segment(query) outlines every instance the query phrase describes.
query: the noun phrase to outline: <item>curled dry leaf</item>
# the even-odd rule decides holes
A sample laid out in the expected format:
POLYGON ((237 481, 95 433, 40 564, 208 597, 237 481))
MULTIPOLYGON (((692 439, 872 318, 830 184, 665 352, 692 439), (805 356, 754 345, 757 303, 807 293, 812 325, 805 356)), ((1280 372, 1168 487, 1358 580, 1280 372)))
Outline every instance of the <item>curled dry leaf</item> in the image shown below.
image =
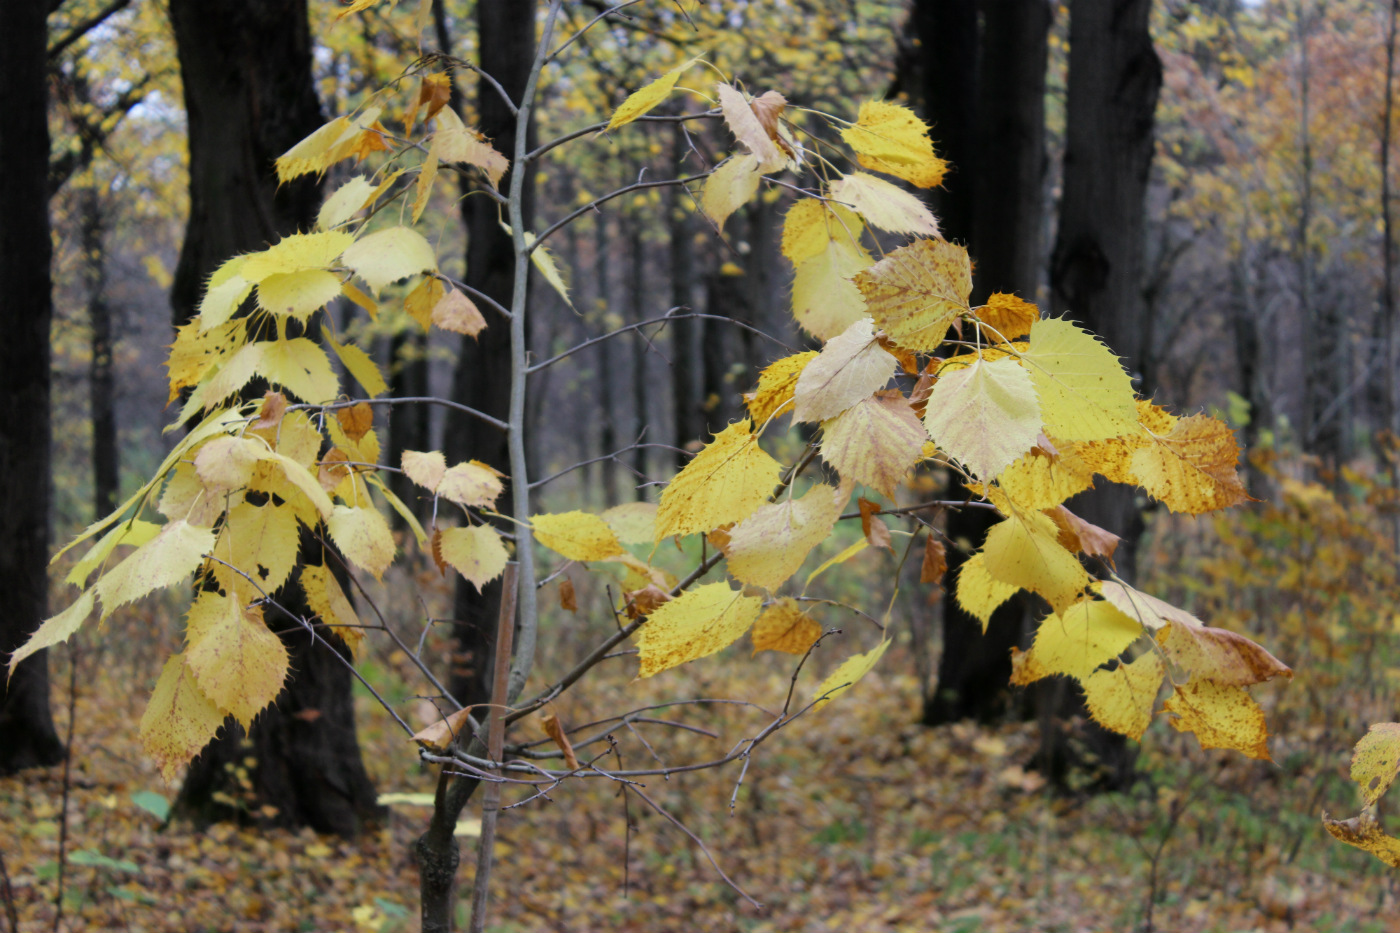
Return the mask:
POLYGON ((470 708, 464 708, 453 713, 444 719, 440 719, 416 733, 411 738, 422 747, 440 754, 447 751, 452 744, 462 733, 463 727, 469 724, 470 708))
POLYGON ((580 765, 570 741, 556 714, 548 713, 541 716, 541 724, 545 733, 559 748, 563 754, 566 766, 571 771, 579 771, 580 765))

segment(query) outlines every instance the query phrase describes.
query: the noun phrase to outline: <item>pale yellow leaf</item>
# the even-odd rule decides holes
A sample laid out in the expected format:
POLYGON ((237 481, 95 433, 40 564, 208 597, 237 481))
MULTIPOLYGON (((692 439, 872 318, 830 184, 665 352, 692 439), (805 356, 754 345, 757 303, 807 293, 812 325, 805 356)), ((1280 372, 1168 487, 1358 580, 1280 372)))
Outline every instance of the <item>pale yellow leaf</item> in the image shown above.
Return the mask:
POLYGON ((685 466, 663 491, 656 519, 656 541, 671 536, 710 531, 722 525, 741 520, 751 514, 773 493, 778 481, 781 465, 759 447, 748 419, 730 425, 685 466))
POLYGON ((804 581, 804 588, 808 586, 817 578, 830 568, 846 562, 853 557, 867 549, 869 542, 867 538, 862 537, 837 554, 825 561, 809 574, 804 581))
MULTIPOLYGON (((259 505, 244 501, 229 510, 214 547, 208 570, 226 592, 239 594, 249 600, 272 595, 287 581, 296 565, 299 545, 299 530, 295 512, 290 508, 271 504, 259 505), (236 572, 242 571, 246 578, 236 572)), ((211 698, 227 707, 218 697, 210 693, 211 698)))
MULTIPOLYGON (((439 137, 435 134, 431 145, 420 166, 419 171, 415 184, 415 191, 411 214, 411 221, 417 224, 428 204, 438 172, 439 158, 436 149, 439 137)), ((450 112, 446 107, 442 112, 450 112)))
POLYGON ((938 448, 964 465, 974 476, 990 480, 1035 446, 1042 428, 1039 406, 1030 376, 1014 359, 1004 358, 991 361, 979 361, 964 369, 956 369, 939 377, 927 402, 924 424, 938 448))
POLYGON ((989 575, 996 580, 1035 592, 1046 598, 1056 611, 1062 611, 1075 602, 1089 582, 1087 573, 1077 558, 1058 543, 1058 533, 1053 521, 1042 513, 1016 510, 1012 517, 995 525, 989 530, 983 550, 989 575))
POLYGON ((431 492, 435 492, 447 469, 444 454, 439 451, 424 452, 405 450, 401 459, 401 467, 412 482, 427 489, 431 492))
POLYGON ((842 138, 857 154, 857 159, 863 167, 899 177, 922 188, 939 186, 946 172, 948 164, 935 155, 928 127, 908 108, 883 100, 873 100, 862 103, 855 124, 841 131, 842 138))
POLYGON ((95 587, 102 604, 103 621, 119 606, 137 600, 157 589, 172 586, 187 580, 201 565, 203 558, 214 546, 215 536, 213 530, 191 526, 182 519, 166 523, 160 534, 128 556, 99 579, 95 587))
POLYGON ((840 514, 844 501, 830 485, 816 484, 800 499, 787 497, 778 502, 760 506, 753 514, 734 526, 729 532, 728 571, 737 581, 775 591, 798 570, 810 552, 828 536, 840 514))
POLYGON ((823 437, 820 449, 823 459, 840 474, 843 480, 869 485, 892 499, 897 487, 907 473, 920 459, 927 434, 909 402, 900 392, 877 393, 860 401, 837 417, 822 423, 823 437))
POLYGON ((428 544, 428 538, 422 526, 414 513, 383 481, 379 473, 367 473, 365 477, 367 482, 377 488, 386 501, 413 533, 420 548, 426 548, 428 544))
POLYGON ((829 340, 817 358, 808 363, 799 376, 794 391, 794 422, 819 422, 833 418, 885 386, 893 375, 897 364, 896 359, 881 347, 870 318, 861 318, 840 335, 829 340))
POLYGON ((568 287, 551 253, 543 245, 535 246, 535 235, 527 230, 524 235, 527 246, 534 246, 529 257, 536 269, 569 307, 573 307, 572 301, 569 295, 568 287))
POLYGON ((453 567, 480 592, 491 581, 501 575, 509 559, 509 554, 497 531, 486 524, 473 526, 443 529, 434 540, 434 547, 442 560, 453 567))
POLYGON ((348 373, 354 378, 371 398, 379 396, 388 390, 388 385, 374 360, 361 348, 353 344, 342 344, 327 335, 327 341, 348 373))
POLYGON ((655 530, 658 507, 656 503, 642 502, 627 502, 610 508, 601 513, 602 518, 624 544, 651 544, 656 539, 655 530))
POLYGON ((742 153, 731 157, 707 177, 700 202, 702 209, 721 231, 729 216, 749 201, 758 190, 761 174, 758 169, 758 158, 750 153, 742 153))
POLYGON ((796 266, 821 254, 832 240, 841 239, 858 245, 865 225, 854 212, 842 205, 815 198, 804 198, 795 202, 786 215, 781 240, 781 252, 796 266))
POLYGON ((722 81, 716 87, 723 117, 732 134, 743 145, 757 158, 761 172, 765 174, 783 167, 788 159, 763 126, 752 108, 746 95, 722 81))
POLYGON ((324 269, 334 263, 355 240, 350 232, 334 230, 302 234, 290 234, 265 250, 247 255, 237 273, 243 278, 254 283, 260 283, 274 275, 286 275, 314 269, 324 269))
POLYGON ((334 399, 339 394, 339 381, 324 350, 316 343, 306 338, 270 341, 260 345, 264 348, 256 365, 256 371, 270 383, 281 387, 302 401, 317 403, 334 399))
POLYGON ((494 508, 496 501, 504 490, 501 472, 477 460, 457 464, 445 471, 436 488, 437 495, 464 506, 486 508, 494 508))
POLYGON ((364 641, 364 626, 331 569, 323 565, 306 565, 300 571, 299 578, 309 608, 320 618, 321 622, 340 636, 357 656, 364 641))
POLYGON ((202 333, 225 324, 238 310, 255 285, 241 276, 235 275, 217 286, 211 285, 207 290, 199 305, 198 332, 202 333))
POLYGON ((509 167, 509 160, 490 145, 482 134, 465 126, 452 108, 444 108, 437 113, 437 126, 432 145, 443 163, 463 162, 479 168, 486 176, 492 186, 498 188, 501 179, 509 167))
POLYGON ((239 601, 212 591, 203 591, 190 608, 186 623, 187 645, 184 655, 187 669, 203 694, 215 705, 231 714, 247 729, 256 715, 273 701, 281 691, 288 672, 289 656, 281 640, 266 627, 260 607, 245 608, 239 601))
POLYGON ((8 676, 12 677, 16 668, 23 660, 41 650, 64 642, 81 627, 94 609, 96 592, 90 589, 84 591, 67 608, 44 621, 21 646, 14 650, 8 660, 8 676))
POLYGON ((321 269, 307 269, 299 272, 270 275, 257 285, 257 301, 260 308, 271 313, 302 320, 340 296, 342 289, 341 281, 334 273, 321 269))
POLYGON ((1159 655, 1149 650, 1128 664, 1123 664, 1112 670, 1098 670, 1082 681, 1086 705, 1094 720, 1109 730, 1139 741, 1150 723, 1155 703, 1165 672, 1165 666, 1159 655))
POLYGON ((813 711, 818 710, 845 692, 874 668, 892 642, 886 637, 876 647, 865 653, 855 655, 845 661, 822 682, 813 694, 815 701, 813 711))
POLYGON ((687 662, 716 653, 740 638, 749 630, 761 607, 761 598, 744 596, 724 582, 695 587, 656 609, 638 631, 637 642, 640 665, 638 676, 644 678, 687 662))
POLYGON ((370 572, 376 579, 380 578, 393 559, 396 548, 387 521, 374 507, 354 508, 340 505, 335 507, 326 524, 332 540, 353 564, 370 572))
POLYGON ((225 719, 225 713, 200 691, 182 653, 173 655, 167 660, 142 717, 140 725, 140 738, 146 751, 155 761, 165 781, 173 782, 182 768, 192 760, 214 736, 225 719))
POLYGON ((919 239, 908 245, 892 251, 876 264, 854 276, 854 282, 862 294, 868 310, 880 328, 899 345, 915 351, 928 352, 942 344, 950 327, 970 308, 969 302, 972 286, 971 261, 965 248, 941 239, 919 239))
POLYGON ((1028 347, 1023 357, 1040 402, 1046 433, 1058 441, 1089 441, 1109 438, 1138 431, 1138 412, 1130 378, 1115 355, 1096 338, 1066 319, 1039 319, 1032 324, 1028 347))
MULTIPOLYGON (((106 562, 117 546, 126 545, 138 547, 153 539, 161 530, 162 526, 155 523, 135 519, 117 524, 94 544, 73 567, 65 578, 65 582, 80 587, 85 585, 89 576, 106 562)), ((186 517, 182 514, 168 517, 186 517)))
POLYGON ((873 226, 894 233, 935 237, 939 236, 938 221, 918 197, 885 180, 859 171, 842 177, 829 185, 828 192, 830 197, 851 207, 873 226))
POLYGON ((531 523, 536 541, 571 560, 588 561, 603 560, 617 556, 624 550, 616 535, 602 518, 594 514, 576 510, 563 513, 533 515, 531 523))
POLYGON ((365 206, 374 193, 375 188, 364 176, 356 175, 340 185, 332 195, 326 199, 318 213, 317 226, 324 230, 334 229, 344 223, 365 206))
POLYGON ((386 285, 418 273, 436 271, 437 265, 433 247, 420 233, 408 227, 398 226, 377 231, 361 238, 343 252, 342 262, 364 280, 376 298, 386 285))
POLYGON ((793 283, 792 314, 802 328, 820 340, 828 340, 836 337, 857 321, 867 316, 865 301, 852 277, 871 266, 875 261, 860 243, 858 228, 853 236, 848 236, 844 230, 836 232, 819 253, 798 263, 793 283))

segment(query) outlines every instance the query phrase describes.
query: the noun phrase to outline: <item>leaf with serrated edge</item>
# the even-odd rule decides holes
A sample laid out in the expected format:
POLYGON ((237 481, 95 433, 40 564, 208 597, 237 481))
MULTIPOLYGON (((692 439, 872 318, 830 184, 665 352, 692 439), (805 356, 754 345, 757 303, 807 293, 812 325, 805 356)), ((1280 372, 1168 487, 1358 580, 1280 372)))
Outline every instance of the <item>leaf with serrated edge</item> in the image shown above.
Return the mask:
POLYGON ((436 488, 437 495, 464 506, 484 508, 494 508, 496 501, 504 490, 500 472, 477 460, 457 464, 446 470, 436 488))
POLYGON ((1149 494, 1175 512, 1195 515, 1231 506, 1250 499, 1237 473, 1239 449, 1233 433, 1226 424, 1208 415, 1200 414, 1178 420, 1166 436, 1151 436, 1147 443, 1132 453, 1131 470, 1137 481, 1149 494))
POLYGON ((1174 693, 1164 702, 1162 711, 1170 714, 1169 723, 1177 732, 1194 732, 1203 749, 1226 748, 1239 750, 1249 757, 1261 760, 1272 760, 1267 745, 1268 732, 1263 711, 1242 687, 1226 685, 1207 680, 1194 680, 1177 686, 1174 693))
POLYGON ((487 142, 481 133, 465 126, 452 108, 444 108, 437 113, 437 129, 434 134, 433 145, 441 161, 446 163, 463 162, 477 167, 485 174, 493 188, 498 188, 501 178, 509 168, 509 160, 487 142))
POLYGON ((473 337, 477 336, 487 325, 485 318, 475 304, 460 290, 452 287, 432 309, 430 320, 432 324, 440 329, 473 337))
POLYGON ((345 368, 371 398, 379 396, 388 390, 388 385, 374 360, 361 348, 353 344, 342 344, 327 336, 327 341, 345 368))
POLYGON ((928 352, 942 344, 949 328, 968 310, 972 284, 970 259, 965 248, 940 239, 920 239, 889 253, 879 262, 856 275, 853 280, 863 295, 868 311, 882 330, 899 345, 915 351, 928 352))
POLYGON ((800 608, 799 604, 791 598, 784 598, 767 607, 755 622, 751 632, 754 654, 767 650, 776 651, 799 656, 804 655, 822 634, 822 627, 800 608))
POLYGON ((1144 630, 1141 624, 1125 615, 1110 603, 1099 600, 1085 600, 1071 606, 1061 614, 1049 616, 1039 623, 1033 646, 1023 653, 1013 651, 1013 684, 1024 686, 1051 675, 1061 674, 1084 680, 1102 665, 1115 658, 1140 637, 1144 630))
POLYGON ((644 678, 687 662, 716 653, 740 638, 747 632, 760 610, 762 600, 757 597, 746 597, 723 582, 695 587, 656 609, 637 632, 637 644, 640 666, 638 676, 644 678))
POLYGON ((893 175, 923 188, 935 187, 940 184, 947 170, 947 163, 936 156, 929 135, 929 127, 908 108, 883 100, 863 102, 859 110, 857 122, 841 131, 842 138, 857 154, 857 161, 865 168, 893 175))
POLYGON ((897 364, 897 360, 880 346, 870 318, 863 318, 850 326, 839 336, 828 341, 821 353, 804 368, 797 381, 794 391, 794 422, 819 422, 833 418, 885 386, 893 375, 897 364))
MULTIPOLYGON (((65 582, 80 587, 85 585, 89 576, 104 563, 118 546, 125 545, 140 547, 159 534, 162 528, 159 524, 134 519, 116 525, 92 546, 74 566, 65 578, 65 582)), ((185 517, 181 514, 167 517, 185 517)))
POLYGON ((852 277, 871 266, 875 261, 856 238, 851 238, 842 231, 836 233, 819 253, 798 263, 795 273, 792 296, 792 314, 802 328, 820 340, 829 340, 839 335, 854 323, 867 315, 864 298, 852 277))
POLYGON ((722 525, 744 519, 769 498, 778 482, 781 465, 760 448, 746 418, 728 426, 678 473, 662 494, 656 519, 656 541, 672 536, 710 531, 722 525))
POLYGON ((376 579, 380 578, 393 559, 396 548, 387 521, 374 507, 353 508, 338 504, 326 524, 332 540, 354 564, 371 573, 376 579))
POLYGON ((940 377, 934 386, 926 407, 924 424, 938 448, 967 467, 976 477, 987 479, 996 476, 1035 445, 1042 429, 1039 407, 1029 374, 1012 358, 990 361, 979 361, 964 369, 954 370, 940 377))
POLYGON ((363 625, 349 600, 329 567, 321 565, 305 565, 300 572, 299 579, 309 607, 322 621, 344 640, 357 656, 364 640, 363 625))
POLYGON ((815 484, 801 499, 788 497, 778 502, 764 505, 731 529, 727 555, 729 572, 737 581, 775 591, 798 570, 812 549, 826 539, 838 519, 843 502, 831 485, 815 484))
POLYGON ((836 668, 818 687, 812 695, 816 701, 813 706, 814 711, 819 710, 830 702, 844 693, 873 669, 892 642, 887 638, 870 651, 852 656, 836 668))
POLYGON ((1347 820, 1331 820, 1324 811, 1323 818, 1324 826, 1334 838, 1371 854, 1391 867, 1400 868, 1400 840, 1387 835, 1377 820, 1373 809, 1368 808, 1357 817, 1347 820))
POLYGON ((183 653, 170 656, 164 667, 141 719, 140 736, 144 748, 158 766, 165 781, 173 782, 183 767, 197 755, 215 734, 225 719, 225 713, 201 692, 187 666, 185 657, 183 653))
POLYGON ((1373 806, 1386 792, 1400 773, 1400 723, 1373 723, 1366 735, 1356 745, 1352 757, 1350 774, 1353 781, 1359 786, 1366 806, 1373 806))
POLYGON ((977 320, 983 325, 982 330, 986 331, 988 339, 995 343, 1010 341, 1028 334, 1034 322, 1039 319, 1039 310, 1036 305, 1010 294, 994 293, 987 300, 985 305, 975 310, 977 320))
POLYGON ((1011 501, 1022 508, 1033 509, 1048 509, 1093 486, 1093 473, 1076 457, 1065 455, 1052 455, 1037 446, 1018 458, 996 475, 997 484, 1011 501))
POLYGON ((610 508, 601 513, 601 517, 624 544, 651 544, 655 539, 655 527, 658 507, 655 503, 643 502, 627 502, 610 508))
POLYGON ((527 245, 534 247, 530 253, 532 264, 541 275, 570 308, 574 307, 566 283, 552 253, 544 246, 535 246, 536 237, 533 233, 526 231, 523 236, 527 245))
POLYGON ((796 382, 806 365, 818 356, 818 351, 807 351, 780 359, 766 367, 760 374, 757 387, 754 392, 745 395, 745 402, 754 424, 762 426, 778 411, 790 412, 796 382))
POLYGON ((758 158, 761 173, 768 173, 783 167, 786 163, 786 158, 760 122, 750 105, 746 95, 729 85, 721 82, 716 87, 723 117, 731 132, 739 142, 758 158))
POLYGON ((927 434, 907 399, 898 391, 876 394, 861 401, 835 418, 822 423, 823 437, 820 451, 824 461, 836 470, 843 479, 871 486, 892 499, 897 487, 907 473, 920 459, 927 434))
POLYGON ((1088 575, 1076 557, 1059 544, 1057 530, 1052 520, 1041 513, 1016 510, 1011 517, 995 525, 989 530, 983 550, 987 572, 993 579, 1035 592, 1046 598, 1056 611, 1062 611, 1075 602, 1089 581, 1088 575))
POLYGON ((356 241, 351 233, 343 231, 321 231, 312 233, 288 235, 267 249, 247 255, 238 270, 238 275, 251 282, 260 283, 274 275, 295 273, 312 269, 324 269, 332 264, 356 241))
POLYGON ((95 587, 102 604, 103 621, 119 606, 137 600, 157 589, 172 586, 187 580, 199 567, 205 554, 213 548, 216 537, 211 529, 194 527, 183 520, 168 522, 158 536, 131 554, 100 578, 95 587))
POLYGON ((323 269, 310 269, 292 273, 270 275, 257 285, 257 302, 259 307, 275 315, 286 315, 294 319, 303 321, 312 313, 324 307, 342 294, 342 285, 340 278, 333 273, 323 269))
POLYGON ((287 651, 280 638, 269 630, 263 620, 261 608, 245 609, 239 601, 211 591, 203 591, 191 607, 186 622, 187 644, 185 655, 187 668, 204 695, 217 706, 229 712, 247 729, 256 715, 276 698, 288 673, 289 659, 287 651))
POLYGON ((1082 681, 1086 705, 1093 719, 1105 728, 1139 741, 1150 723, 1155 703, 1165 672, 1165 666, 1159 655, 1150 651, 1127 664, 1121 665, 1113 670, 1098 670, 1082 681))
POLYGON ((1059 441, 1092 441, 1133 433, 1139 431, 1137 407, 1130 378, 1115 355, 1094 336, 1067 320, 1052 318, 1035 321, 1032 325, 1027 349, 1022 358, 1029 372, 1040 402, 1046 433, 1059 441))
POLYGON ((667 98, 673 90, 680 75, 700 60, 696 58, 688 61, 667 72, 631 94, 612 115, 605 131, 611 131, 629 123, 648 112, 667 98))
MULTIPOLYGON (((297 562, 299 543, 299 530, 295 512, 291 508, 270 504, 260 505, 244 502, 229 509, 214 546, 208 570, 227 593, 238 593, 249 601, 274 594, 290 576, 297 562), (236 571, 242 571, 251 581, 241 575, 236 571)), ((225 706, 218 697, 211 694, 211 698, 225 706)))
POLYGON ((562 513, 533 515, 531 522, 535 539, 542 545, 571 560, 588 561, 604 560, 620 555, 624 550, 616 535, 600 516, 577 510, 562 513))
POLYGON ((344 223, 365 206, 375 189, 364 176, 356 175, 340 185, 332 195, 326 199, 318 213, 317 226, 324 230, 335 228, 344 223))
POLYGON ((420 233, 407 227, 399 226, 376 231, 361 238, 343 252, 341 261, 364 280, 376 298, 386 285, 414 274, 437 270, 436 258, 432 246, 420 233))
POLYGON ((757 191, 761 177, 757 158, 749 153, 741 153, 730 158, 707 177, 701 197, 701 208, 721 231, 730 215, 749 201, 757 191))
POLYGON ((14 651, 8 661, 8 676, 12 677, 17 666, 26 658, 41 650, 62 643, 78 630, 90 615, 95 605, 95 591, 90 589, 81 593, 75 601, 61 612, 45 620, 22 645, 14 651))
POLYGON ((455 569, 480 592, 486 585, 502 573, 509 559, 509 555, 497 531, 488 525, 444 529, 435 543, 439 553, 444 561, 455 569))
POLYGON ((822 253, 833 239, 858 244, 864 227, 863 221, 851 210, 842 205, 816 198, 804 198, 795 202, 786 215, 781 240, 781 253, 796 266, 822 253))
POLYGON ((829 185, 828 194, 834 200, 845 203, 857 212, 871 225, 892 233, 938 237, 939 233, 938 221, 918 197, 883 179, 860 172, 844 176, 829 185))
POLYGON ((401 467, 412 482, 434 493, 447 470, 444 454, 439 451, 424 452, 405 450, 401 459, 401 467))

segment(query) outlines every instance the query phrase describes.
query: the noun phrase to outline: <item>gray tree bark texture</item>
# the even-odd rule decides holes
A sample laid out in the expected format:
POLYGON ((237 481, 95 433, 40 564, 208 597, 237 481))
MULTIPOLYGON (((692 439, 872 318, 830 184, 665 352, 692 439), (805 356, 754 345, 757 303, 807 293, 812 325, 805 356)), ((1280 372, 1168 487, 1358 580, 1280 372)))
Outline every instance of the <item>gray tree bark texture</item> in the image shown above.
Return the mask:
MULTIPOLYGON (((25 642, 47 615, 48 513, 50 498, 51 449, 50 396, 51 247, 48 208, 49 139, 47 117, 47 0, 16 0, 5 7, 5 37, 0 43, 0 197, 0 318, 6 337, 0 344, 0 589, 5 593, 5 609, 0 614, 0 661, 25 642)), ((55 764, 65 755, 50 714, 47 652, 38 652, 23 662, 0 690, 0 774, 55 764)))
MULTIPOLYGON (((311 45, 306 0, 171 0, 170 14, 176 37, 189 126, 191 214, 172 287, 171 303, 177 326, 195 315, 205 279, 221 262, 238 253, 264 248, 287 234, 311 228, 320 197, 319 182, 309 177, 278 186, 274 159, 321 125, 323 118, 311 78, 311 45)), ((267 622, 288 647, 293 675, 273 705, 260 715, 247 735, 229 718, 222 732, 191 765, 176 804, 176 813, 202 824, 219 819, 240 819, 351 836, 380 811, 358 747, 344 643, 319 623, 315 640, 298 620, 271 611, 267 622), (237 774, 242 762, 249 755, 257 760, 244 783, 237 774), (239 802, 237 807, 217 802, 226 795, 239 802)), ((312 615, 295 581, 277 599, 295 615, 312 615)), ((302 558, 338 566, 337 557, 303 534, 302 558)))
MULTIPOLYGON (((457 701, 466 705, 489 702, 492 647, 501 591, 499 578, 480 591, 463 579, 458 582, 454 604, 454 639, 457 645, 448 685, 457 701)), ((480 69, 498 82, 512 101, 520 102, 535 52, 536 0, 479 0, 476 10, 480 69)), ((464 337, 454 375, 452 399, 503 420, 508 419, 510 394, 510 334, 507 322, 485 307, 488 325, 475 339, 464 337)), ((500 213, 496 203, 477 195, 462 200, 463 219, 467 229, 466 282, 506 307, 510 307, 515 261, 509 236, 500 228, 500 213)), ((451 411, 447 417, 443 448, 449 463, 475 458, 506 474, 510 473, 506 434, 495 427, 451 411)), ((493 86, 483 78, 477 84, 478 127, 499 153, 511 154, 515 144, 515 117, 493 86)), ((526 220, 531 215, 533 185, 526 184, 526 220)), ((509 173, 501 181, 502 190, 509 184, 509 173)))

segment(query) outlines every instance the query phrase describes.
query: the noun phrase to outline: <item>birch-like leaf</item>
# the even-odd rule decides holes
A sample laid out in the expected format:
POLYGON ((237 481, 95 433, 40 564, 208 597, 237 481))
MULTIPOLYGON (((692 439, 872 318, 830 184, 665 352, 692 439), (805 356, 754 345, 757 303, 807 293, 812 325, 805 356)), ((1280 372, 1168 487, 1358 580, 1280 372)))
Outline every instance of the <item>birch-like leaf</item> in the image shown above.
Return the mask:
POLYGON ((839 473, 842 479, 871 486, 890 498, 894 497, 897 486, 912 467, 919 461, 927 435, 908 400, 898 391, 877 393, 860 401, 837 417, 822 423, 823 437, 820 450, 823 459, 839 473))
POLYGON ((263 620, 261 608, 246 608, 237 600, 206 590, 198 596, 187 617, 186 666, 202 693, 215 705, 233 715, 246 730, 255 716, 272 702, 281 691, 289 669, 289 656, 280 638, 268 629, 263 620))
POLYGON ((1047 434, 1064 441, 1092 441, 1131 433, 1138 430, 1137 406, 1130 379, 1116 356, 1095 337, 1065 319, 1041 319, 1032 324, 1028 349, 1022 357, 1038 396, 1047 434))
POLYGON ((844 176, 829 185, 828 196, 850 206, 873 226, 893 233, 934 237, 940 236, 937 220, 918 197, 885 180, 860 172, 844 176))
POLYGON ((828 341, 818 357, 806 365, 797 381, 794 392, 794 421, 819 422, 833 418, 885 386, 893 375, 897 364, 897 360, 880 346, 871 321, 865 317, 850 326, 840 335, 828 341))
POLYGON ((165 781, 173 782, 185 765, 195 757, 213 737, 225 719, 225 713, 200 690, 186 663, 185 654, 172 655, 166 662, 142 717, 140 725, 140 738, 146 751, 156 763, 165 781))
POLYGON ((747 419, 732 424, 723 431, 681 470, 662 493, 656 520, 656 541, 671 536, 710 531, 720 526, 746 518, 768 499, 777 484, 781 466, 759 446, 747 419))
POLYGON ((509 559, 509 554, 497 531, 486 524, 474 526, 442 529, 434 539, 434 550, 441 560, 454 568, 480 592, 491 581, 501 575, 509 559))
POLYGON ((861 104, 856 124, 841 131, 842 138, 857 154, 857 160, 863 167, 899 177, 922 188, 934 187, 940 184, 947 170, 947 163, 936 156, 929 135, 929 127, 908 108, 883 100, 872 100, 861 104))
POLYGON ((640 665, 638 676, 644 678, 687 662, 716 653, 740 638, 747 632, 760 610, 762 600, 757 597, 746 597, 723 582, 695 587, 656 609, 638 631, 637 642, 640 665))
POLYGON ((168 587, 186 581, 201 565, 203 558, 214 547, 215 535, 211 529, 195 527, 182 520, 168 522, 159 535, 132 553, 97 581, 95 588, 102 605, 103 621, 118 607, 141 598, 157 589, 168 587))
POLYGON ((616 535, 601 517, 578 510, 562 513, 534 515, 531 519, 535 539, 542 545, 571 560, 588 561, 605 560, 622 554, 624 550, 616 535))
POLYGON ((734 155, 707 177, 701 199, 701 208, 721 231, 729 216, 749 201, 757 191, 761 177, 757 157, 748 152, 734 155))
POLYGON ((396 547, 387 522, 377 509, 371 506, 355 508, 340 505, 335 507, 326 524, 332 540, 352 563, 369 572, 377 579, 381 578, 384 571, 392 562, 396 547))
POLYGON ((924 424, 937 447, 964 465, 979 478, 990 480, 1035 446, 1042 429, 1039 407, 1029 374, 1013 359, 1005 358, 992 361, 979 361, 964 369, 949 371, 938 379, 927 402, 924 424))
POLYGON ((398 226, 377 231, 361 238, 344 251, 341 261, 363 279, 376 298, 386 285, 419 273, 436 271, 437 263, 432 245, 418 232, 408 227, 398 226))
POLYGON ((813 697, 817 699, 812 710, 818 710, 844 693, 873 669, 892 642, 886 637, 879 645, 867 652, 855 655, 844 662, 823 681, 814 692, 813 697))
POLYGON ((929 352, 941 345, 949 329, 969 307, 972 284, 970 259, 965 248, 940 239, 921 239, 887 254, 884 259, 854 277, 875 323, 899 345, 915 351, 929 352))
POLYGON ((811 550, 827 538, 840 514, 843 501, 832 486, 817 483, 802 498, 785 498, 777 502, 760 506, 753 514, 734 526, 729 533, 728 570, 740 582, 775 591, 799 569, 811 550))

